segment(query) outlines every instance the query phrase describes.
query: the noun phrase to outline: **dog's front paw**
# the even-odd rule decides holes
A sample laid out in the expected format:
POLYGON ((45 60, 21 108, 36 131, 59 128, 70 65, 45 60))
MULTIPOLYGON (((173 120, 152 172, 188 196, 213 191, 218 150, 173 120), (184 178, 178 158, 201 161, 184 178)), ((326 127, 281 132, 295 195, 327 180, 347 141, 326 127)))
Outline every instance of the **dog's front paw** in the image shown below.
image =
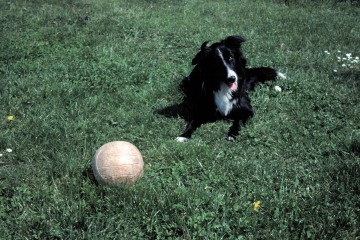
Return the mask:
POLYGON ((281 79, 285 79, 283 80, 287 79, 286 75, 280 72, 277 72, 277 77, 281 79))
POLYGON ((227 140, 231 142, 234 142, 236 139, 236 137, 229 135, 228 137, 227 135, 227 140))
POLYGON ((176 140, 178 142, 187 142, 188 140, 188 138, 184 137, 177 137, 176 140))

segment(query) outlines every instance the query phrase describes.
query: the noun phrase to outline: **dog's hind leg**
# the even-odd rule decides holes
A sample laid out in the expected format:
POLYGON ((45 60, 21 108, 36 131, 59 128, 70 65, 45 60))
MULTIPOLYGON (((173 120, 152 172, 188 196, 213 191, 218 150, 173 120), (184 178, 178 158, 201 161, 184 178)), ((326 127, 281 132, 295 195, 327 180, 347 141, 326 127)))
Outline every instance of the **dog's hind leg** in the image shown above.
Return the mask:
POLYGON ((254 90, 254 89, 257 85, 265 82, 271 80, 275 80, 276 78, 285 79, 286 79, 286 76, 282 73, 272 68, 268 67, 258 67, 256 68, 248 68, 245 70, 247 75, 246 88, 248 90, 254 90))

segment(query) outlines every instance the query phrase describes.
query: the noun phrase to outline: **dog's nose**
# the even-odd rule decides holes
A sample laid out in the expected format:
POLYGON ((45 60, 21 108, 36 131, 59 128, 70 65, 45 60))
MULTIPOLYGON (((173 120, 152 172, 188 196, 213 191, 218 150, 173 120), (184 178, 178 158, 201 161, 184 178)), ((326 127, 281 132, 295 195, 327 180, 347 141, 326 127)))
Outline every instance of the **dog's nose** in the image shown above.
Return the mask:
POLYGON ((228 80, 230 83, 234 83, 236 81, 236 77, 234 76, 230 76, 229 78, 228 76, 228 80))

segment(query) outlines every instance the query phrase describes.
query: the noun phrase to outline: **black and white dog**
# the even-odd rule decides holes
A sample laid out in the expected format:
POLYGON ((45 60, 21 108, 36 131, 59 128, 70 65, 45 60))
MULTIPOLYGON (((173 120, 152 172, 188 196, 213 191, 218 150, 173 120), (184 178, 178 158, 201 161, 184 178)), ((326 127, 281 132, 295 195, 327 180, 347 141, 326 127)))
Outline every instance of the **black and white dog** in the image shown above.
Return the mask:
POLYGON ((180 85, 180 89, 184 92, 184 103, 190 108, 190 117, 185 130, 176 140, 180 142, 184 142, 188 140, 196 129, 203 123, 214 121, 218 119, 230 119, 234 121, 228 132, 227 139, 231 141, 235 140, 241 127, 245 124, 248 119, 252 117, 254 113, 248 95, 248 91, 254 89, 257 84, 262 83, 267 80, 274 80, 276 77, 285 78, 283 74, 271 68, 266 67, 250 68, 246 67, 247 62, 241 50, 241 45, 245 40, 240 36, 228 36, 223 40, 207 46, 208 42, 204 42, 201 46, 201 49, 192 60, 192 64, 195 66, 189 76, 184 79, 180 85))

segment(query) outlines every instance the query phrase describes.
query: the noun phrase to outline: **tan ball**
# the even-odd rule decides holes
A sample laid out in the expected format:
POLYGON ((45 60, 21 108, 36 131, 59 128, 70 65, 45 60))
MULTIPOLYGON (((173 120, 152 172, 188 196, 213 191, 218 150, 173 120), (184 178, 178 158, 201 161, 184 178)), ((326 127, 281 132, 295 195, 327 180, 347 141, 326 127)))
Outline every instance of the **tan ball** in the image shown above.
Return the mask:
POLYGON ((143 166, 144 164, 142 156, 140 152, 136 146, 128 142, 124 141, 113 141, 115 142, 110 142, 103 145, 97 150, 93 159, 92 166, 93 172, 96 179, 100 184, 108 184, 112 185, 127 184, 134 184, 137 180, 141 178, 143 174, 143 166))

